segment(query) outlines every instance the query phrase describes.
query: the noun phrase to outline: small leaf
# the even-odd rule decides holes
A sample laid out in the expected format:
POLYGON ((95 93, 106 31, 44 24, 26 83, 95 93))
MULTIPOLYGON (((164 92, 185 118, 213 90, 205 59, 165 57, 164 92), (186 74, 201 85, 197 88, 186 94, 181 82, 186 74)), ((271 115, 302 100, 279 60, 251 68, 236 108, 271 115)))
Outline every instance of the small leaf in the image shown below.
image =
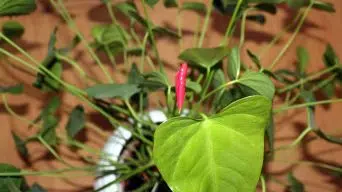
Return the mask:
POLYGON ((335 94, 335 86, 334 82, 330 82, 328 83, 321 88, 322 91, 325 96, 329 99, 331 99, 335 94))
POLYGON ((313 8, 324 11, 332 13, 336 12, 336 11, 333 4, 329 2, 323 2, 316 0, 315 0, 313 6, 313 8))
POLYGON ((38 184, 36 183, 34 183, 31 188, 28 192, 47 192, 47 190, 46 190, 38 184))
POLYGON ((198 13, 206 13, 207 9, 206 11, 206 5, 202 3, 198 2, 185 2, 181 5, 183 6, 179 9, 183 11, 184 10, 194 11, 198 13))
POLYGON ((329 43, 326 47, 326 48, 325 52, 323 56, 323 60, 326 66, 329 67, 339 64, 339 59, 335 52, 333 48, 329 43))
POLYGON ((2 33, 7 37, 12 39, 13 38, 19 38, 23 35, 25 30, 23 26, 18 22, 14 21, 8 21, 4 23, 2 27, 2 33))
POLYGON ((246 18, 247 20, 256 22, 262 25, 264 25, 266 21, 266 19, 264 15, 260 14, 255 14, 253 15, 248 15, 246 18))
POLYGON ((217 47, 215 48, 191 48, 184 51, 180 54, 179 58, 189 63, 190 64, 199 66, 208 69, 214 66, 215 65, 225 57, 229 54, 229 49, 226 47, 217 47))
POLYGON ((145 27, 147 27, 147 22, 144 18, 140 16, 136 7, 134 3, 135 2, 123 2, 121 3, 117 3, 115 6, 116 9, 131 19, 136 21, 138 22, 145 27))
POLYGON ((260 59, 254 54, 249 50, 247 48, 247 53, 248 55, 256 66, 257 66, 258 69, 261 69, 262 67, 260 61, 260 59))
POLYGON ((120 98, 126 100, 130 98, 132 96, 140 91, 140 90, 136 84, 98 84, 88 88, 85 90, 90 97, 99 98, 97 99, 114 98, 120 98))
POLYGON ((73 138, 84 128, 85 124, 85 117, 84 110, 83 106, 79 105, 77 105, 72 111, 69 117, 69 119, 66 126, 67 133, 70 138, 73 138))
POLYGON ((56 128, 58 124, 59 121, 58 120, 54 115, 45 115, 42 117, 43 123, 43 127, 40 133, 39 134, 49 145, 54 146, 57 144, 56 128))
POLYGON ((173 31, 164 27, 156 26, 152 28, 152 29, 154 33, 154 34, 159 35, 164 35, 169 36, 175 38, 180 38, 180 37, 176 31, 173 31))
POLYGON ((27 151, 26 143, 18 136, 13 132, 12 131, 12 136, 15 143, 16 148, 21 157, 25 159, 26 157, 27 159, 28 153, 28 149, 27 151))
MULTIPOLYGON (((9 185, 13 185, 15 188, 19 188, 19 190, 24 182, 24 180, 22 177, 14 176, 0 176, 0 186, 1 192, 12 192, 10 188, 11 186, 9 185)), ((20 171, 20 169, 8 164, 0 163, 0 173, 4 174, 5 173, 19 173, 20 171)))
POLYGON ((156 130, 154 137, 155 141, 153 152, 153 158, 162 176, 170 187, 175 192, 187 192, 208 191, 212 192, 231 191, 247 192, 255 191, 261 171, 263 159, 264 147, 264 133, 270 113, 271 107, 271 101, 265 97, 261 96, 250 96, 237 101, 231 104, 216 115, 199 120, 183 117, 178 117, 170 119, 166 122, 161 124, 156 130))
POLYGON ((272 100, 275 92, 275 88, 273 83, 265 74, 258 72, 254 72, 250 71, 243 74, 239 80, 238 83, 244 86, 240 86, 244 93, 248 94, 258 94, 263 95, 267 97, 272 100))
POLYGON ((260 3, 254 6, 254 7, 259 10, 262 11, 269 13, 274 15, 275 14, 277 13, 277 9, 275 5, 270 3, 260 3))
POLYGON ((128 77, 127 84, 140 84, 144 81, 144 77, 143 76, 140 72, 136 64, 134 63, 132 66, 130 73, 129 72, 128 77))
POLYGON ((0 94, 3 93, 7 93, 15 95, 20 94, 24 91, 24 86, 22 84, 18 84, 18 85, 6 87, 1 87, 0 85, 0 94))
POLYGON ((187 80, 186 84, 186 88, 187 88, 193 91, 198 94, 201 92, 202 88, 200 84, 196 82, 189 80, 187 80))
POLYGON ((233 47, 229 55, 228 66, 228 75, 231 80, 233 80, 237 79, 240 73, 241 64, 240 57, 239 47, 233 47))
POLYGON ((156 4, 157 4, 159 0, 145 0, 146 5, 147 3, 152 9, 155 5, 156 4))
POLYGON ((146 75, 145 76, 146 79, 150 81, 159 83, 160 84, 165 87, 167 87, 171 86, 166 75, 166 74, 162 73, 164 72, 160 72, 154 71, 156 72, 152 72, 146 75))
POLYGON ((288 6, 294 9, 299 9, 303 7, 308 6, 310 2, 310 0, 287 0, 287 2, 288 6))
POLYGON ((297 68, 299 73, 303 75, 303 73, 304 75, 307 68, 309 59, 309 55, 306 49, 302 47, 297 47, 297 58, 299 62, 297 68))
POLYGON ((28 14, 34 11, 35 11, 36 7, 37 7, 35 1, 36 0, 1 0, 0 5, 0 16, 4 16, 21 15, 28 14))
POLYGON ((96 25, 96 26, 92 28, 92 35, 96 40, 99 43, 103 45, 108 45, 117 42, 117 43, 121 43, 123 45, 127 45, 128 40, 130 37, 122 27, 118 25, 114 25, 112 24, 110 25, 96 25))
POLYGON ((300 181, 296 179, 292 173, 289 173, 288 176, 288 181, 290 184, 290 191, 293 192, 303 192, 305 191, 304 186, 300 181))
POLYGON ((178 0, 163 0, 164 4, 165 7, 169 8, 173 7, 177 7, 178 6, 177 1, 178 0))

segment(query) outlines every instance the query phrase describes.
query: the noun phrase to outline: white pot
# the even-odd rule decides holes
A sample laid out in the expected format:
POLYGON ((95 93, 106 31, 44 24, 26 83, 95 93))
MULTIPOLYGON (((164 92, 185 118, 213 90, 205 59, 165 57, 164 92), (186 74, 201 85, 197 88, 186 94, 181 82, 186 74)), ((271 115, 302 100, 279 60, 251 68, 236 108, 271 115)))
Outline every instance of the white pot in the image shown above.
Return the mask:
MULTIPOLYGON (((121 161, 120 156, 124 147, 126 143, 132 136, 132 135, 129 131, 122 127, 118 127, 113 134, 108 140, 104 146, 103 152, 107 154, 110 159, 114 161, 121 161)), ((105 166, 107 167, 102 167, 98 168, 98 176, 102 176, 95 180, 94 187, 95 190, 99 189, 109 183, 117 179, 117 176, 114 174, 103 176, 99 175, 104 171, 108 171, 115 170, 115 166, 108 166, 106 165, 111 165, 108 159, 100 159, 99 165, 105 166)), ((153 110, 148 113, 149 117, 153 123, 161 123, 167 120, 167 118, 163 112, 159 110, 153 110)), ((123 187, 120 183, 116 183, 100 191, 103 192, 124 192, 123 187)))

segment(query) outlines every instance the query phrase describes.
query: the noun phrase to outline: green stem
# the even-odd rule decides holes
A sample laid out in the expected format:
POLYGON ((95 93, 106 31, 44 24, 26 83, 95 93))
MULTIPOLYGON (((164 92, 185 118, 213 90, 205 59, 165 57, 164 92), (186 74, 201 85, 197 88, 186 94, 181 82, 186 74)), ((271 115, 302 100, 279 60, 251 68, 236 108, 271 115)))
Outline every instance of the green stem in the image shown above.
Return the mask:
POLYGON ((70 164, 63 160, 51 146, 40 136, 37 136, 37 138, 49 151, 54 157, 62 163, 65 164, 65 165, 70 167, 74 167, 74 166, 70 164))
POLYGON ((241 24, 240 39, 239 48, 241 49, 245 41, 245 33, 246 23, 247 13, 251 10, 253 10, 253 8, 248 8, 250 9, 246 9, 243 14, 241 24))
POLYGON ((261 59, 264 55, 264 54, 268 52, 268 50, 274 46, 284 34, 296 24, 298 19, 300 18, 301 14, 301 12, 298 12, 296 16, 295 17, 295 18, 291 24, 290 24, 284 29, 280 32, 276 34, 276 35, 268 45, 262 48, 258 55, 259 59, 261 59))
POLYGON ((282 146, 275 149, 272 151, 276 151, 288 149, 292 148, 298 145, 306 135, 312 131, 312 128, 311 127, 307 127, 291 144, 282 146))
POLYGON ((199 41, 199 35, 201 28, 201 18, 203 18, 199 15, 197 19, 196 27, 193 39, 193 46, 195 47, 199 44, 198 39, 199 41))
POLYGON ((114 69, 116 67, 116 63, 115 58, 111 52, 108 45, 104 45, 104 47, 106 54, 108 57, 110 61, 113 66, 114 69))
POLYGON ((127 174, 122 176, 111 182, 96 190, 95 192, 99 192, 108 187, 109 186, 110 186, 121 181, 122 181, 126 180, 133 176, 138 174, 154 166, 154 163, 152 162, 149 163, 143 166, 137 168, 131 172, 127 174))
POLYGON ((264 175, 261 175, 260 178, 262 188, 262 192, 266 192, 267 191, 266 188, 266 184, 264 175))
POLYGON ((116 25, 117 23, 117 19, 116 21, 115 15, 113 11, 112 5, 112 1, 108 1, 106 4, 106 7, 108 11, 110 17, 112 21, 112 23, 116 25))
POLYGON ((306 83, 323 75, 330 72, 339 67, 338 65, 335 65, 320 71, 311 75, 306 77, 306 78, 300 80, 295 83, 289 85, 279 90, 278 93, 283 93, 290 90, 295 88, 301 85, 302 84, 306 83))
POLYGON ((76 26, 76 25, 70 15, 66 8, 61 0, 58 0, 58 4, 55 3, 54 0, 50 0, 51 5, 52 4, 56 11, 60 13, 63 18, 64 18, 70 29, 74 31, 83 43, 86 48, 91 56, 103 72, 109 81, 109 82, 113 83, 114 82, 110 75, 108 71, 104 66, 99 58, 94 51, 90 46, 90 45, 87 41, 83 35, 76 26), (59 3, 59 7, 58 5, 59 3))
POLYGON ((156 125, 150 122, 147 122, 141 119, 136 112, 128 100, 126 100, 124 101, 130 112, 134 119, 138 122, 142 124, 143 124, 153 127, 151 128, 156 128, 156 125))
POLYGON ((149 34, 151 38, 152 44, 153 49, 156 57, 157 59, 158 65, 160 66, 160 70, 163 71, 164 69, 163 63, 161 61, 157 47, 154 35, 151 24, 152 23, 148 21, 151 21, 148 13, 145 0, 142 0, 143 7, 145 16, 146 16, 147 20, 147 25, 149 34))
POLYGON ((314 3, 314 1, 312 0, 310 0, 310 4, 309 5, 304 12, 302 17, 299 22, 299 23, 291 37, 287 43, 283 48, 275 59, 270 66, 269 68, 270 72, 276 65, 293 42, 299 32, 301 28, 304 23, 304 22, 314 3))
POLYGON ((199 40, 198 47, 202 47, 205 35, 207 31, 209 23, 210 18, 213 8, 213 0, 209 0, 209 3, 205 18, 204 23, 202 27, 201 35, 199 40))
MULTIPOLYGON (((9 177, 22 176, 51 176, 63 174, 67 172, 80 171, 90 171, 95 172, 95 171, 97 167, 94 166, 94 167, 75 168, 69 168, 53 170, 43 171, 37 171, 21 170, 20 172, 16 172, 0 173, 0 177, 4 177, 5 176, 9 177)), ((70 174, 69 172, 68 175, 70 174)))
POLYGON ((330 100, 325 100, 314 102, 309 102, 301 104, 289 106, 279 108, 275 110, 274 109, 274 113, 278 113, 292 109, 302 108, 312 106, 324 104, 329 104, 342 102, 342 99, 334 99, 330 100))
POLYGON ((227 43, 227 40, 228 38, 231 33, 233 27, 235 23, 236 18, 239 10, 242 4, 243 0, 238 0, 238 1, 233 14, 231 19, 227 28, 223 39, 221 43, 221 45, 229 45, 229 39, 227 43))
POLYGON ((141 46, 142 51, 140 61, 140 70, 143 74, 144 71, 145 65, 145 58, 146 46, 148 38, 148 33, 146 33, 143 39, 143 42, 141 46))

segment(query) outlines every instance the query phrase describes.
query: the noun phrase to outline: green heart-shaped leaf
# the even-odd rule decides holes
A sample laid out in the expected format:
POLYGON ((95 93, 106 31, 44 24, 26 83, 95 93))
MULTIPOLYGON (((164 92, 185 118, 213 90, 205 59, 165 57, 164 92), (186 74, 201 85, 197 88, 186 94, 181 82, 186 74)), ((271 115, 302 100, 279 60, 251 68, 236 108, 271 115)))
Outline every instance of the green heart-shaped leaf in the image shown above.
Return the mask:
POLYGON ((271 101, 267 98, 263 96, 249 96, 234 102, 217 114, 211 117, 206 117, 202 120, 197 120, 184 117, 173 118, 162 124, 156 129, 153 156, 156 164, 165 180, 174 192, 214 192, 229 191, 248 192, 255 191, 262 167, 264 147, 264 134, 270 113, 271 107, 271 101))
POLYGON ((259 94, 267 97, 272 100, 275 92, 275 88, 273 82, 264 74, 260 72, 254 72, 250 71, 243 74, 239 80, 238 84, 242 85, 241 88, 245 94, 250 95, 259 94))
POLYGON ((207 69, 212 67, 215 65, 225 57, 229 54, 229 48, 225 47, 218 47, 214 48, 191 48, 184 51, 180 54, 179 58, 191 64, 199 66, 207 69))

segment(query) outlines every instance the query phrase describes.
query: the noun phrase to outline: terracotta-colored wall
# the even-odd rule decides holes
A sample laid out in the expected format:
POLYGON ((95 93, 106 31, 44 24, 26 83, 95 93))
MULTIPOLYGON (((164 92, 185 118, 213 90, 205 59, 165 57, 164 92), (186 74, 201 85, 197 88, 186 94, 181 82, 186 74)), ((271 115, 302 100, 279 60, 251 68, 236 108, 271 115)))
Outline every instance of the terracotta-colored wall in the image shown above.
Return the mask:
MULTIPOLYGON (((302 45, 310 51, 310 71, 320 70, 323 66, 321 58, 326 44, 331 43, 339 55, 342 56, 342 46, 340 34, 342 27, 342 2, 329 0, 334 3, 337 11, 334 15, 318 11, 312 11, 301 32, 294 43, 281 61, 279 65, 287 67, 294 67, 295 49, 297 45, 302 45)), ((12 18, 20 21, 26 27, 25 36, 18 42, 38 60, 42 60, 47 52, 47 43, 51 32, 55 26, 59 26, 58 37, 59 45, 64 45, 72 39, 73 35, 57 16, 43 6, 47 1, 41 0, 37 11, 30 16, 12 18)), ((10 134, 10 130, 15 130, 22 137, 32 134, 34 130, 30 130, 26 124, 7 114, 2 101, 0 101, 0 121, 2 125, 0 131, 0 163, 11 163, 22 168, 30 168, 44 170, 62 166, 55 161, 43 159, 47 154, 45 149, 36 144, 29 144, 29 152, 34 155, 29 159, 32 163, 31 167, 20 160, 10 134)), ((34 119, 38 114, 39 110, 48 99, 48 95, 42 94, 30 85, 34 80, 33 76, 23 72, 12 66, 8 62, 0 61, 0 85, 7 85, 20 82, 25 82, 25 95, 9 97, 9 103, 16 112, 30 119, 34 119)), ((246 43, 244 48, 248 48, 256 52, 263 46, 272 39, 274 35, 287 25, 294 16, 294 12, 282 6, 275 17, 267 16, 267 23, 263 26, 251 22, 247 22, 246 43)), ((99 1, 87 0, 66 1, 67 8, 76 18, 77 24, 88 40, 91 27, 96 23, 102 23, 110 21, 105 8, 99 1)), ((280 152, 275 159, 292 160, 305 158, 310 159, 312 154, 319 160, 335 163, 342 163, 342 147, 319 140, 315 140, 306 144, 305 149, 280 152), (305 152, 306 158, 301 152, 305 152)), ((294 174, 307 185, 307 191, 340 191, 342 181, 332 182, 330 177, 316 169, 306 165, 301 165, 294 168, 294 174)), ((287 143, 296 136, 302 127, 300 123, 305 120, 305 110, 295 110, 281 116, 277 120, 277 146, 287 143)), ((74 177, 70 180, 62 180, 57 178, 29 176, 27 180, 31 183, 37 181, 52 191, 60 191, 73 190, 84 191, 91 186, 93 177, 74 177)), ((342 135, 342 130, 339 120, 342 104, 334 104, 327 110, 322 107, 317 107, 317 123, 325 131, 335 135, 342 135)), ((179 50, 177 42, 169 39, 158 39, 158 46, 161 52, 161 56, 167 64, 167 69, 171 80, 178 62, 177 57, 179 50)), ((209 31, 204 46, 206 47, 218 45, 229 19, 216 13, 209 27, 209 31)), ((168 10, 158 4, 150 14, 156 24, 168 25, 175 29, 175 10, 168 10)), ((84 68, 93 76, 104 80, 103 76, 96 66, 83 51, 83 46, 79 46, 74 53, 84 68)), ((184 48, 192 46, 192 37, 191 32, 195 29, 198 16, 193 13, 185 13, 183 23, 185 37, 184 48)), ((262 60, 262 64, 268 66, 290 36, 288 32, 281 40, 262 60)), ((85 134, 92 146, 99 147, 103 146, 103 138, 88 129, 85 134)), ((75 84, 82 85, 77 77, 77 73, 68 67, 63 74, 64 79, 75 84)), ((278 162, 269 166, 270 171, 279 174, 282 181, 287 178, 280 174, 290 166, 278 162)), ((74 97, 63 93, 63 104, 68 105, 67 110, 79 103, 74 97)), ((70 160, 74 154, 64 148, 60 149, 62 156, 70 160)), ((270 181, 270 187, 275 191, 280 191, 283 187, 270 181)), ((123 66, 118 68, 122 74, 115 76, 117 80, 122 81, 124 76, 123 66)), ((62 129, 66 121, 65 112, 60 111, 62 129)), ((91 119, 100 122, 104 121, 92 113, 91 119)), ((82 165, 77 160, 70 161, 78 165, 82 165)), ((245 62, 250 63, 249 59, 245 57, 245 62)), ((0 19, 1 23, 7 19, 0 19)))

